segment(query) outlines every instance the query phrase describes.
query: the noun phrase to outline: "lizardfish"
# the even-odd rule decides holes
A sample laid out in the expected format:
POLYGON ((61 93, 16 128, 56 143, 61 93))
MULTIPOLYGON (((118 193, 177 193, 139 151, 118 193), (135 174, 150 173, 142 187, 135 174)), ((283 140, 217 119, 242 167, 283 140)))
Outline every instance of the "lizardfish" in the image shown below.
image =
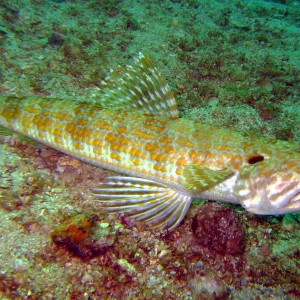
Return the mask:
POLYGON ((167 83, 149 58, 140 54, 131 66, 110 73, 95 96, 85 102, 38 98, 21 98, 10 96, 0 96, 0 125, 8 129, 22 134, 90 164, 124 174, 107 178, 92 190, 95 199, 106 211, 124 213, 144 222, 152 227, 171 230, 177 227, 186 214, 193 197, 241 204, 248 212, 261 215, 282 214, 300 211, 300 146, 296 143, 254 137, 230 130, 180 118, 175 99, 167 83))

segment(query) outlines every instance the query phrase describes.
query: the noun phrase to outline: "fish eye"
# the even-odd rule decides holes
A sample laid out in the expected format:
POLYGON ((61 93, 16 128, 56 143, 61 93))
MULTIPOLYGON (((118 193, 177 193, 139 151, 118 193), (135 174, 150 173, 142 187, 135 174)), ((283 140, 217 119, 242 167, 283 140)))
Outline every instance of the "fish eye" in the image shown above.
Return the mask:
POLYGON ((250 164, 254 164, 256 163, 264 160, 264 156, 260 155, 255 155, 257 156, 253 156, 249 158, 248 159, 248 163, 250 164))

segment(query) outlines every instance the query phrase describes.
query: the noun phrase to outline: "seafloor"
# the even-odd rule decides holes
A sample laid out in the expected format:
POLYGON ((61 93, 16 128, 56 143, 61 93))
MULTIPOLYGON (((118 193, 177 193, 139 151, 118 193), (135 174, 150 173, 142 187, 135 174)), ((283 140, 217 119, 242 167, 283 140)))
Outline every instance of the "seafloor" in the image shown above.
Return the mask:
MULTIPOLYGON (((270 217, 255 216, 245 212, 240 206, 206 203, 202 207, 195 202, 183 222, 173 233, 155 232, 123 216, 108 216, 99 212, 90 200, 89 190, 109 172, 90 166, 54 150, 29 143, 18 137, 2 136, 0 149, 0 299, 273 299, 300 299, 300 213, 270 217)), ((63 98, 73 101, 88 100, 110 68, 129 63, 140 51, 150 56, 167 79, 176 96, 182 116, 259 135, 300 142, 300 2, 291 0, 263 1, 172 0, 162 1, 115 0, 109 1, 85 0, 0 0, 0 90, 1 94, 63 98)))

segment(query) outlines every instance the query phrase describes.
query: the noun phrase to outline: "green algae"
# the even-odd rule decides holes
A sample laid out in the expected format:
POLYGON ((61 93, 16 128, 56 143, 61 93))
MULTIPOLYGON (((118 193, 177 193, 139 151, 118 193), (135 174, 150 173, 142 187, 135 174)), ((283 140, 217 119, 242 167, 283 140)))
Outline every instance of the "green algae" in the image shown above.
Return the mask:
POLYGON ((135 266, 130 263, 125 259, 119 259, 115 261, 117 262, 116 263, 122 267, 123 268, 130 273, 136 273, 136 269, 135 266))

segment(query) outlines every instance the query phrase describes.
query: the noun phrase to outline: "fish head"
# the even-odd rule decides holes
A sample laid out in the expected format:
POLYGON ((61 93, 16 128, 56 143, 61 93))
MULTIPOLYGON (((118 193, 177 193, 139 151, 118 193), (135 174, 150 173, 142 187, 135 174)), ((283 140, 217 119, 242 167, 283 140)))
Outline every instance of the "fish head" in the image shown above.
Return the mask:
POLYGON ((300 156, 286 159, 284 161, 277 158, 267 159, 251 165, 245 166, 238 177, 236 184, 236 188, 235 192, 242 206, 248 211, 255 214, 266 215, 272 215, 290 213, 300 211, 300 156))

